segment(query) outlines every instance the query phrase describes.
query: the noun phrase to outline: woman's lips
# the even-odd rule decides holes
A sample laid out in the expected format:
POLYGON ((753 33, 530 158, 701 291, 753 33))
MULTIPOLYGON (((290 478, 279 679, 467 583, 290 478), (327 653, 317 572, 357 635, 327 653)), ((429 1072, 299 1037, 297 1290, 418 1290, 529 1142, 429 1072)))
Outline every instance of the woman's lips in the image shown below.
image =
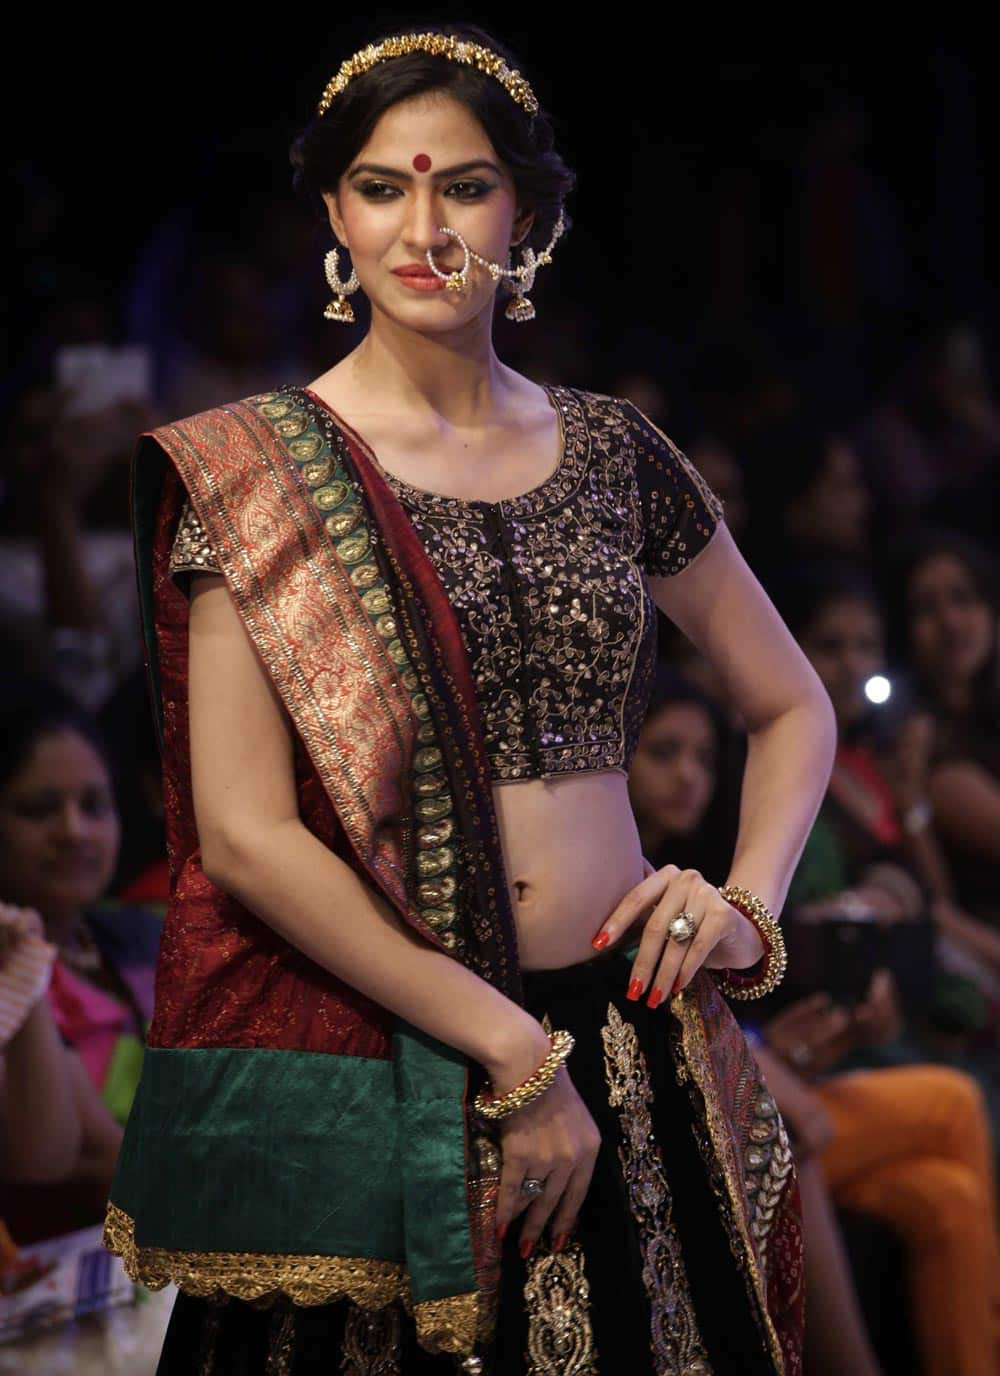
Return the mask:
POLYGON ((420 266, 408 266, 392 270, 400 281, 411 288, 421 291, 434 291, 443 289, 445 285, 444 281, 433 273, 429 268, 420 266))

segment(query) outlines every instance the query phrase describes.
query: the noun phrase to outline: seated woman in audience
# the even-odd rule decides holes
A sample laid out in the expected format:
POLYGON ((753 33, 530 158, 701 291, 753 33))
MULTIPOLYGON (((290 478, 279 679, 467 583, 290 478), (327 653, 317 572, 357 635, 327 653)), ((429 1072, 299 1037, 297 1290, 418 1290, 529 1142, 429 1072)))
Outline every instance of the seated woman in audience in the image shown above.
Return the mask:
MULTIPOLYGON (((833 1074, 850 1050, 899 1033, 899 1013, 888 972, 877 970, 862 1001, 849 1010, 819 991, 758 1023, 749 1004, 738 1010, 791 1135, 802 1191, 806 1234, 807 1356, 811 1373, 878 1372, 854 1291, 832 1206, 876 1217, 896 1231, 905 1248, 916 1342, 927 1376, 989 1376, 1000 1354, 1000 1265, 991 1134, 981 1092, 971 1077, 947 1067, 920 1064, 833 1074)), ((708 879, 725 872, 732 837, 718 835, 716 769, 726 725, 717 705, 676 673, 660 667, 629 778, 629 791, 645 855, 651 863, 699 867, 708 879)))
MULTIPOLYGON (((134 1096, 152 1004, 153 978, 160 926, 158 917, 141 907, 102 901, 117 862, 121 825, 108 770, 104 742, 88 714, 61 691, 41 680, 7 681, 0 690, 0 902, 37 914, 44 940, 56 949, 46 999, 65 1052, 65 1063, 49 1055, 47 1073, 71 1076, 80 1127, 80 1144, 58 1184, 30 1185, 16 1172, 0 1183, 0 1212, 16 1241, 25 1242, 102 1220, 124 1122, 134 1096)), ((47 1079, 34 1087, 39 1102, 60 1087, 47 1079)))
POLYGON ((938 1007, 957 1016, 964 998, 966 1031, 995 1046, 997 1017, 988 1008, 1000 992, 1000 940, 993 940, 984 926, 954 901, 951 856, 942 842, 939 817, 933 803, 937 728, 930 714, 919 705, 900 720, 891 696, 885 707, 873 704, 865 692, 870 679, 886 674, 885 629, 880 601, 872 585, 852 571, 834 564, 795 569, 780 603, 788 623, 830 694, 838 721, 839 741, 829 789, 793 880, 786 906, 799 916, 868 915, 884 921, 933 916, 938 960, 955 977, 938 981, 938 1007))
POLYGON ((1000 614, 1000 578, 990 555, 966 537, 947 531, 925 534, 899 554, 893 581, 891 626, 898 636, 899 650, 912 673, 920 699, 933 716, 936 729, 930 756, 926 793, 933 812, 935 829, 945 850, 952 885, 941 885, 942 910, 956 907, 979 921, 965 928, 966 940, 1000 971, 1000 682, 998 678, 998 618, 1000 614))
POLYGON ((47 995, 55 950, 45 939, 42 920, 36 911, 0 902, 0 1167, 0 1178, 25 1183, 52 1183, 71 1172, 80 1152, 81 1130, 74 1079, 75 1069, 60 1036, 47 995))

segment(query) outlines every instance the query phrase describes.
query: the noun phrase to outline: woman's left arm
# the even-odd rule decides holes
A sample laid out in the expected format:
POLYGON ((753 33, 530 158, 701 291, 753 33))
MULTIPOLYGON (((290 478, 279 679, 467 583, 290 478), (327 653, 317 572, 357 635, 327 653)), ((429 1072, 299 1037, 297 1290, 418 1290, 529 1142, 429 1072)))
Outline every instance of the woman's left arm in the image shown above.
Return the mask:
MULTIPOLYGON (((748 751, 742 787, 738 836, 727 882, 752 890, 777 917, 827 788, 836 749, 836 722, 829 698, 816 673, 742 555, 726 524, 721 521, 711 539, 694 559, 673 576, 651 576, 648 583, 655 603, 715 667, 730 703, 742 716, 748 735, 748 751)), ((666 865, 630 891, 602 928, 612 941, 655 903, 655 908, 646 923, 632 973, 635 998, 654 981, 661 998, 687 984, 699 966, 744 968, 759 961, 764 948, 756 928, 696 871, 666 865), (667 937, 668 924, 681 910, 693 913, 699 925, 693 940, 682 946, 667 937)))

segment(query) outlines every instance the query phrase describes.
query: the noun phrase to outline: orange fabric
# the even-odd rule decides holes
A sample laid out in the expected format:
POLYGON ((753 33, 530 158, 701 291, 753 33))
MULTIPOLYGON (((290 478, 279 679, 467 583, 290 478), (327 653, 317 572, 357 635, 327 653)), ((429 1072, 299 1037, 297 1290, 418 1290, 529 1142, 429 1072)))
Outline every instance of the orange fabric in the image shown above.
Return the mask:
POLYGON ((832 1118, 834 1137, 819 1159, 835 1205, 880 1218, 893 1227, 908 1251, 911 1311, 927 1376, 996 1376, 1000 1368, 1000 1226, 990 1125, 981 1092, 974 1079, 959 1071, 939 1065, 912 1065, 846 1073, 814 1086, 832 1118))

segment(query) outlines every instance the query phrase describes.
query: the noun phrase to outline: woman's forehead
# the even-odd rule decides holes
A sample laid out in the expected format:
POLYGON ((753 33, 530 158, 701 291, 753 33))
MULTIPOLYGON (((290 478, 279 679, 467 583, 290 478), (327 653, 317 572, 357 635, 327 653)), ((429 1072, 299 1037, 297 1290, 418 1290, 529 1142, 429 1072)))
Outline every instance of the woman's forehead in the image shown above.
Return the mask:
POLYGON ((415 155, 421 153, 430 158, 435 167, 471 161, 475 157, 495 158, 495 152, 486 131, 468 108, 445 93, 427 93, 398 103, 383 113, 355 161, 398 161, 401 167, 409 167, 415 155))

